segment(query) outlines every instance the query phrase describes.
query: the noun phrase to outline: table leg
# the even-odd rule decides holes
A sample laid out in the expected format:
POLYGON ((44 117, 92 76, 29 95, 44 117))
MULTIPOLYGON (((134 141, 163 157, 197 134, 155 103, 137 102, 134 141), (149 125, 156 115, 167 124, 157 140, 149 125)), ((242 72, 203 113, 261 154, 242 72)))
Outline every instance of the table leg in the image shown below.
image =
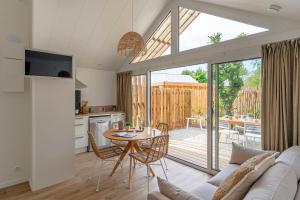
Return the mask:
MULTIPOLYGON (((133 145, 134 149, 138 152, 138 151, 142 151, 138 144, 135 142, 133 145)), ((155 176, 155 174, 153 170, 149 164, 149 169, 152 175, 155 176)))
POLYGON ((189 119, 190 121, 189 117, 187 120, 186 129, 190 128, 189 127, 189 119))
POLYGON ((129 143, 127 144, 124 150, 120 156, 111 173, 110 176, 112 176, 115 172, 118 167, 126 155, 131 147, 132 143, 131 145, 131 142, 127 142, 129 143))
MULTIPOLYGON (((131 191, 131 186, 132 172, 132 163, 133 159, 130 155, 130 159, 129 172, 128 187, 131 191)), ((130 148, 130 152, 133 153, 133 145, 131 141, 130 144, 131 142, 130 148)))
POLYGON ((202 119, 201 118, 199 119, 200 129, 203 129, 202 123, 202 119))

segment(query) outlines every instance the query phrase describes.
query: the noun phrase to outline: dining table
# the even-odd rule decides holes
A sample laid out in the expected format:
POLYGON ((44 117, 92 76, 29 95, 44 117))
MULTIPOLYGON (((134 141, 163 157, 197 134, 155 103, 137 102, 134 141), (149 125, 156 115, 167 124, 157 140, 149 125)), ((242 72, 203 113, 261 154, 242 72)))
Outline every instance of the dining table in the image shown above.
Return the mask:
MULTIPOLYGON (((140 152, 138 151, 143 151, 142 150, 139 145, 139 142, 152 139, 153 137, 161 135, 161 132, 157 129, 156 129, 149 127, 145 127, 144 129, 140 131, 130 130, 120 130, 112 129, 107 131, 103 133, 103 136, 108 139, 111 140, 122 142, 127 142, 127 143, 120 156, 118 160, 114 166, 110 174, 110 176, 112 176, 120 165, 128 153, 132 153, 135 151, 140 152), (134 137, 128 137, 116 136, 116 132, 117 134, 119 132, 125 132, 129 134, 133 134, 134 137)), ((155 176, 155 174, 152 168, 150 166, 150 171, 153 176, 155 176)))
POLYGON ((258 119, 254 119, 250 120, 238 118, 229 118, 221 117, 223 118, 219 118, 224 121, 228 121, 230 126, 231 126, 231 127, 236 125, 242 127, 244 127, 245 123, 251 123, 258 124, 260 123, 258 119))

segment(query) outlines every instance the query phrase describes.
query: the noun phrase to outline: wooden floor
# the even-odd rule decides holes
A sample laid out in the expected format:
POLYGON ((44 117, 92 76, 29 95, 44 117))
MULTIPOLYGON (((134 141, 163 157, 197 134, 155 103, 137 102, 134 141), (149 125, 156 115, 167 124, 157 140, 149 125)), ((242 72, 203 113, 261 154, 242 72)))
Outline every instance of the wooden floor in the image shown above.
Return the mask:
MULTIPOLYGON (((93 170, 91 168, 92 162, 95 158, 93 153, 85 153, 76 156, 76 174, 74 178, 64 182, 36 192, 31 192, 28 184, 26 183, 0 190, 0 199, 11 200, 83 200, 81 199, 90 200, 134 200, 132 199, 142 200, 146 199, 147 193, 147 187, 146 168, 143 166, 139 166, 134 170, 133 179, 133 186, 131 191, 127 188, 128 172, 128 160, 124 163, 123 168, 118 170, 112 178, 108 176, 112 168, 112 165, 108 163, 101 169, 97 168, 95 173, 90 181, 88 178, 92 173, 93 170), (101 191, 97 192, 95 191, 97 180, 97 176, 100 172, 102 176, 101 187, 101 191)), ((207 180, 210 176, 204 173, 180 164, 170 160, 166 160, 169 168, 168 173, 169 181, 186 190, 189 191, 198 186, 203 182, 207 180)), ((158 190, 156 178, 151 178, 151 191, 158 190)), ((160 166, 152 166, 157 175, 163 177, 163 174, 160 166)), ((51 169, 49 169, 49 173, 51 173, 51 169)))

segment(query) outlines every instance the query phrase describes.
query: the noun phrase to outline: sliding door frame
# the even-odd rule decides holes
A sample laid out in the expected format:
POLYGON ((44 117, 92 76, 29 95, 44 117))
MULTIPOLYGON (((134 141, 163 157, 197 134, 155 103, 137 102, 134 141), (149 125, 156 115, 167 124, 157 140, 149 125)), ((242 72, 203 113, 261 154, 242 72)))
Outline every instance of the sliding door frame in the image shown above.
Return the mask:
MULTIPOLYGON (((208 86, 207 105, 207 157, 207 166, 206 168, 192 163, 176 157, 174 156, 168 155, 167 158, 168 158, 175 161, 185 165, 204 172, 213 175, 215 175, 218 171, 213 169, 213 136, 212 138, 213 130, 213 122, 212 118, 213 114, 213 97, 212 99, 213 91, 213 81, 212 64, 208 63, 207 62, 208 82, 208 86)), ((146 92, 147 97, 146 98, 147 100, 146 113, 147 126, 151 126, 151 73, 155 71, 148 71, 146 77, 147 81, 146 92)), ((200 64, 204 64, 202 63, 197 63, 200 64)), ((183 66, 178 66, 178 67, 182 67, 183 66)), ((164 69, 159 69, 162 70, 164 69)))
MULTIPOLYGON (((231 61, 227 61, 215 63, 211 63, 210 66, 211 73, 210 76, 211 82, 208 83, 211 87, 211 93, 215 88, 215 96, 214 94, 215 100, 215 104, 214 109, 213 106, 213 102, 212 98, 208 103, 210 103, 212 107, 212 112, 210 117, 207 117, 212 120, 212 124, 211 125, 213 131, 213 126, 215 125, 215 135, 214 140, 215 146, 211 148, 215 148, 214 158, 215 162, 215 166, 214 167, 212 162, 211 164, 212 164, 210 169, 213 171, 220 171, 219 160, 219 149, 220 151, 219 144, 219 134, 217 134, 219 131, 219 86, 218 88, 219 82, 219 65, 229 63, 240 62, 261 59, 261 57, 253 57, 251 58, 239 59, 231 61), (213 81, 215 75, 215 86, 214 88, 213 81), (213 74, 213 69, 215 65, 215 74, 213 74), (213 119, 215 116, 215 123, 214 125, 213 123, 213 119), (215 111, 213 112, 213 108, 215 111)), ((211 138, 211 142, 213 143, 213 138, 211 138)), ((212 97, 213 93, 212 92, 211 97, 212 97)), ((211 132, 212 136, 213 132, 211 132)), ((212 154, 210 155, 213 155, 213 151, 212 154)))

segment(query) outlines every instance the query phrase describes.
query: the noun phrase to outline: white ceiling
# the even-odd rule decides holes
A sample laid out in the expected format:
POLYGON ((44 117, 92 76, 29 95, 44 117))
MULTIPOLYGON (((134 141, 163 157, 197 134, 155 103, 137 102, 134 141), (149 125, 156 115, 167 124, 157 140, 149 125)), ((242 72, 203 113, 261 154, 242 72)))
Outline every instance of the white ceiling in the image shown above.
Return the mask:
MULTIPOLYGON (((123 34, 131 29, 131 0, 33 0, 33 48, 76 55, 76 67, 84 67, 111 70, 116 70, 120 68, 122 64, 126 59, 117 55, 116 52, 118 41, 123 34)), ((168 2, 170 0, 134 0, 134 30, 143 35, 168 2)))
POLYGON ((238 9, 245 10, 266 15, 274 16, 283 17, 287 19, 298 21, 300 21, 300 0, 197 0, 200 1, 215 4, 238 9), (282 10, 278 13, 272 13, 268 11, 268 9, 271 4, 275 4, 281 6, 282 10))
MULTIPOLYGON (((33 0, 33 48, 76 55, 76 67, 84 67, 111 70, 118 70, 124 63, 128 59, 118 56, 116 52, 118 41, 123 34, 131 29, 131 0, 33 0)), ((286 18, 300 22, 300 0, 195 0, 239 9, 261 14, 286 18), (270 4, 277 4, 282 7, 282 11, 276 14, 266 11, 270 4)), ((134 0, 134 30, 144 35, 147 30, 170 0, 134 0)))

